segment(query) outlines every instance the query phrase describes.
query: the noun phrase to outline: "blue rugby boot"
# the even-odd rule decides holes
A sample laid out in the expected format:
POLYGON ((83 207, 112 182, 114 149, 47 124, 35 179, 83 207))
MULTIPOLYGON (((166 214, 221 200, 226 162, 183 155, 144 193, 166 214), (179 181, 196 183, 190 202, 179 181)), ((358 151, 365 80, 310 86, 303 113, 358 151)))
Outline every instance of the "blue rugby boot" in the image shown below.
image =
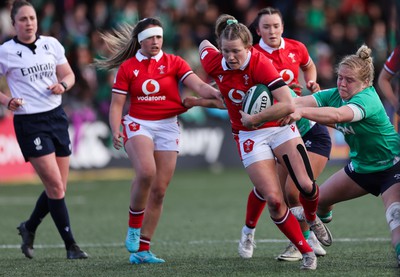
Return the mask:
POLYGON ((130 255, 130 260, 129 258, 130 263, 134 264, 153 263, 151 264, 158 263, 163 263, 166 261, 164 260, 156 257, 152 252, 148 251, 143 251, 139 252, 133 253, 130 255))
POLYGON ((137 252, 139 248, 140 238, 140 228, 134 228, 128 227, 128 229, 125 244, 127 250, 131 253, 137 252))

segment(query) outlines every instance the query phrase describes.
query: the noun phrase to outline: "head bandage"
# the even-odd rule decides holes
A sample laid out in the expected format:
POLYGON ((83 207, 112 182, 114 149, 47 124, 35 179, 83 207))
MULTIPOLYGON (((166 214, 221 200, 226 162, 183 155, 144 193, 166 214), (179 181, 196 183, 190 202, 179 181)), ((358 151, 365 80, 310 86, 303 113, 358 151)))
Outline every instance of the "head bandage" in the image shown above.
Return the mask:
POLYGON ((146 29, 139 33, 138 35, 138 39, 139 43, 143 41, 145 39, 155 36, 163 36, 163 29, 160 27, 153 27, 146 29))

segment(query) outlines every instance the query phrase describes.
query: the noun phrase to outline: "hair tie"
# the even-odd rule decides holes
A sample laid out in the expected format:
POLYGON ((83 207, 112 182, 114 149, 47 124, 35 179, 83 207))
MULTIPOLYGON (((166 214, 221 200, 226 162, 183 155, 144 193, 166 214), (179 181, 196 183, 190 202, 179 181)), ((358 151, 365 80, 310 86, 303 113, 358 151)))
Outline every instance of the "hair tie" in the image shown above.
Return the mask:
POLYGON ((7 105, 7 109, 10 110, 11 110, 11 107, 10 107, 13 100, 17 98, 11 98, 8 103, 7 105))
POLYGON ((235 19, 228 19, 227 22, 228 25, 237 24, 238 24, 238 21, 235 19))

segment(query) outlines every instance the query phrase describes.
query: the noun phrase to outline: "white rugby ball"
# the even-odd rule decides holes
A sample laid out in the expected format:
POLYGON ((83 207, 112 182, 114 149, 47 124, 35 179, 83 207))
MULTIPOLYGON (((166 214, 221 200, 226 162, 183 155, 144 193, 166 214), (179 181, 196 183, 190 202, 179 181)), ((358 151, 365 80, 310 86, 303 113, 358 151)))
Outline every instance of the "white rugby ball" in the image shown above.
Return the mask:
POLYGON ((251 87, 247 92, 243 100, 242 105, 242 110, 246 113, 251 115, 259 113, 264 109, 269 107, 273 105, 273 98, 272 94, 266 86, 262 84, 258 84, 251 87))

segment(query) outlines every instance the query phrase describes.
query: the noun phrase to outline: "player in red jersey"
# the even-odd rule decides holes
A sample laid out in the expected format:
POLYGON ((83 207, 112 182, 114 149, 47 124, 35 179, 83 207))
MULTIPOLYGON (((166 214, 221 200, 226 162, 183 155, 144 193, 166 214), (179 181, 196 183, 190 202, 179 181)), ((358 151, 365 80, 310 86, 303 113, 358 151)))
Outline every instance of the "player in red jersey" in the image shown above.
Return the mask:
MULTIPOLYGON (((260 41, 254 45, 255 48, 265 54, 271 61, 280 74, 284 81, 295 91, 297 95, 301 95, 301 88, 299 81, 299 69, 302 70, 307 89, 313 93, 320 90, 318 83, 316 82, 317 76, 317 71, 314 63, 305 45, 299 41, 282 37, 284 29, 283 19, 280 10, 268 7, 259 11, 257 16, 251 25, 250 29, 254 28, 260 41)), ((253 33, 254 39, 256 38, 253 33)))
MULTIPOLYGON (((258 15, 250 27, 254 35, 258 37, 259 42, 253 46, 270 59, 282 78, 298 95, 302 93, 298 78, 300 68, 303 72, 307 88, 313 93, 321 89, 316 81, 317 74, 315 66, 305 46, 300 42, 293 40, 282 38, 283 30, 283 23, 282 16, 279 10, 269 7, 259 10, 258 15)), ((299 127, 310 161, 315 178, 317 178, 323 170, 328 160, 331 148, 331 142, 329 132, 325 126, 313 122, 309 122, 306 127, 305 125, 299 127)), ((238 249, 239 255, 244 258, 251 258, 253 253, 255 228, 265 206, 266 202, 254 187, 249 195, 247 206, 245 225, 242 229, 242 233, 238 249)), ((292 179, 288 175, 286 170, 278 164, 279 177, 284 190, 286 202, 298 215, 301 210, 301 204, 298 197, 298 192, 292 179)), ((309 231, 308 225, 302 220, 300 222, 303 234, 318 257, 326 254, 326 252, 321 246, 313 233, 309 231)), ((188 97, 184 99, 185 106, 190 107, 197 106, 212 107, 224 109, 224 106, 213 100, 194 97, 188 97)), ((278 256, 278 260, 293 261, 301 260, 302 255, 294 245, 290 243, 286 250, 278 256)))
POLYGON ((183 106, 179 91, 179 81, 205 98, 220 98, 219 91, 202 81, 191 69, 186 61, 179 57, 162 51, 163 37, 163 30, 160 20, 153 18, 145 18, 138 22, 135 27, 125 26, 115 34, 103 32, 102 37, 113 52, 111 57, 105 60, 96 60, 97 65, 102 68, 109 69, 118 68, 113 87, 109 118, 113 139, 113 144, 116 149, 125 148, 136 174, 131 187, 131 191, 129 215, 129 225, 125 242, 127 250, 131 253, 130 262, 134 264, 147 263, 163 263, 164 261, 150 252, 150 243, 162 212, 163 200, 169 183, 175 170, 179 146, 179 137, 180 133, 177 116, 188 109, 183 106), (122 132, 120 128, 123 109, 128 96, 130 100, 129 112, 122 119, 122 132))
MULTIPOLYGON (((279 10, 271 7, 267 7, 260 10, 257 16, 250 27, 252 33, 258 37, 258 43, 253 46, 262 53, 269 59, 280 74, 283 80, 299 95, 301 95, 301 87, 299 83, 299 69, 302 70, 307 89, 312 93, 321 89, 316 81, 317 77, 316 68, 304 44, 298 41, 281 37, 284 30, 282 15, 279 10)), ((309 130, 302 130, 301 133, 310 161, 312 170, 316 180, 325 167, 330 155, 331 145, 330 136, 326 126, 313 122, 309 122, 309 127, 301 125, 302 129, 307 128, 309 130)), ((242 229, 242 233, 238 248, 239 255, 243 258, 251 258, 253 253, 255 229, 266 203, 254 187, 250 193, 248 198, 245 223, 242 229)), ((301 216, 301 205, 298 193, 294 183, 283 166, 278 165, 278 171, 285 197, 287 203, 295 215, 301 216)), ((305 222, 301 219, 300 224, 304 235, 317 256, 323 256, 327 253, 321 246, 305 222)), ((291 242, 284 252, 278 256, 278 260, 289 261, 294 261, 301 260, 302 255, 291 242)))
POLYGON ((398 132, 400 132, 400 122, 399 118, 400 114, 400 100, 398 92, 399 88, 399 84, 396 84, 395 89, 393 89, 391 81, 396 74, 400 72, 400 45, 398 45, 392 52, 386 61, 379 75, 378 80, 378 84, 383 95, 389 103, 393 108, 393 124, 397 129, 398 132))
MULTIPOLYGON (((303 263, 300 269, 308 269, 315 270, 317 266, 316 256, 303 236, 298 222, 285 203, 276 170, 275 157, 281 163, 288 167, 288 171, 295 177, 296 183, 305 212, 306 219, 321 241, 329 245, 331 244, 331 237, 329 232, 315 214, 318 202, 319 190, 313 179, 306 151, 303 142, 295 125, 279 126, 278 119, 285 115, 294 112, 293 100, 288 87, 270 61, 261 53, 252 47, 252 36, 248 28, 229 15, 221 15, 217 20, 215 30, 219 49, 206 40, 200 43, 199 50, 202 64, 205 70, 216 82, 225 100, 225 104, 229 114, 234 135, 243 164, 249 177, 259 193, 267 202, 269 212, 272 219, 277 226, 303 254, 303 263), (249 122, 243 123, 244 114, 241 110, 242 101, 246 91, 252 86, 258 84, 263 84, 267 86, 277 102, 269 108, 262 111, 259 115, 265 119, 263 124, 257 128, 249 122)), ((252 117, 257 118, 258 114, 252 117)))

